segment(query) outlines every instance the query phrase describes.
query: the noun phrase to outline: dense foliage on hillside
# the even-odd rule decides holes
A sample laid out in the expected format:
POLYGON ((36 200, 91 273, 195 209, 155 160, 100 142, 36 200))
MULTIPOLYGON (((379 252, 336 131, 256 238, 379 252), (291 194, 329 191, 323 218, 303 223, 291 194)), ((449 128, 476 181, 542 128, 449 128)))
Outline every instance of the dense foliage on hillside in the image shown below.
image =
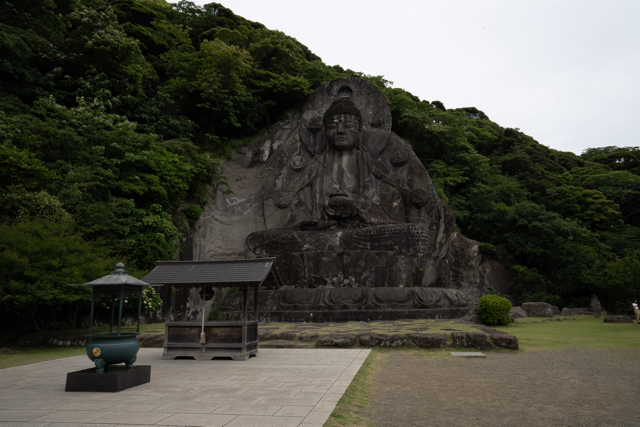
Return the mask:
POLYGON ((441 102, 427 103, 400 89, 386 89, 394 117, 394 130, 409 142, 427 168, 441 197, 447 199, 455 211, 458 225, 467 236, 482 242, 480 247, 485 255, 503 261, 517 273, 513 288, 520 301, 544 301, 561 305, 587 305, 590 292, 599 295, 610 309, 626 309, 630 298, 635 297, 640 290, 637 279, 640 269, 640 170, 637 166, 640 153, 639 147, 609 147, 588 149, 580 156, 547 148, 517 129, 503 128, 489 120, 483 112, 473 108, 447 110, 441 102))
POLYGON ((412 145, 433 178, 441 197, 455 209, 461 232, 480 241, 484 254, 501 260, 517 272, 515 291, 520 301, 541 300, 565 305, 578 304, 590 293, 595 292, 612 308, 623 305, 640 290, 634 278, 640 270, 640 149, 611 147, 589 149, 581 156, 549 149, 516 129, 504 129, 475 108, 447 110, 442 102, 421 100, 379 78, 328 65, 292 37, 247 20, 214 2, 201 8, 186 0, 173 5, 161 0, 0 0, 0 310, 5 318, 29 318, 32 328, 48 312, 52 321, 61 310, 77 312, 87 301, 86 291, 65 287, 66 283, 93 279, 123 260, 130 271, 139 273, 152 267, 156 259, 172 259, 202 213, 211 186, 226 185, 218 160, 278 120, 283 112, 301 104, 319 84, 342 76, 358 76, 371 80, 386 93, 393 111, 393 130, 412 145), (36 310, 25 309, 30 301, 36 310))

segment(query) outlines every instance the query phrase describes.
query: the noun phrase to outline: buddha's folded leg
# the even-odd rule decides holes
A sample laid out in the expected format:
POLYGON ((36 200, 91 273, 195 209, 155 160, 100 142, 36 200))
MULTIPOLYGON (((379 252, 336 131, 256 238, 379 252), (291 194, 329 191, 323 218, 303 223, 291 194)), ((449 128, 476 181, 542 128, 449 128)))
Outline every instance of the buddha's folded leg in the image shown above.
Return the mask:
POLYGON ((254 232, 249 235, 245 242, 245 249, 247 258, 275 256, 286 253, 318 252, 319 251, 339 251, 340 245, 340 233, 333 231, 306 231, 284 230, 264 230, 254 232))

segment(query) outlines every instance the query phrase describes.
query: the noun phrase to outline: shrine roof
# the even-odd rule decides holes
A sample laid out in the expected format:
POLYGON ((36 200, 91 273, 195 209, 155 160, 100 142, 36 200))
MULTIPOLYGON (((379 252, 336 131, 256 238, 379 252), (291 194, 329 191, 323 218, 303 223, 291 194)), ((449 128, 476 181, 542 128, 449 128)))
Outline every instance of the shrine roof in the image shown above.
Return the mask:
POLYGON ((278 288, 282 283, 274 266, 276 258, 260 258, 256 259, 223 260, 219 261, 157 261, 154 269, 141 280, 154 286, 163 285, 209 286, 220 287, 254 286, 259 285, 266 281, 275 283, 278 288))

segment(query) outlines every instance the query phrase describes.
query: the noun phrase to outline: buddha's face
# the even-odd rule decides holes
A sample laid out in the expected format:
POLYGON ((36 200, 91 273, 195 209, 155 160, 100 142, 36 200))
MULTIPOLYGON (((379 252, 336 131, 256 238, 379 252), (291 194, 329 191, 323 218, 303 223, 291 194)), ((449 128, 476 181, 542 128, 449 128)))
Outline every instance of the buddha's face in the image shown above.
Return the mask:
POLYGON ((330 147, 336 150, 341 151, 349 150, 359 145, 361 134, 361 130, 360 123, 357 116, 353 114, 336 114, 327 118, 325 125, 325 131, 330 147))

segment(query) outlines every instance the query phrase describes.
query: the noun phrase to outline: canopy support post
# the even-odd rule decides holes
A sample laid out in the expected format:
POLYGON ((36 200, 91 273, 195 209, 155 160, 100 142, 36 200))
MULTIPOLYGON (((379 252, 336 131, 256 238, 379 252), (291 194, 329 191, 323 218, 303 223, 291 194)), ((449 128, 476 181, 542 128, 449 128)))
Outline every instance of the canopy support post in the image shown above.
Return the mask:
POLYGON ((88 336, 91 337, 92 335, 92 330, 94 313, 95 299, 95 291, 92 290, 92 299, 90 316, 89 329, 89 331, 88 336))
POLYGON ((140 332, 140 325, 141 315, 142 299, 143 293, 143 289, 142 287, 140 288, 139 301, 138 317, 137 326, 137 333, 139 336, 140 332))
POLYGON ((258 321, 258 295, 259 285, 257 285, 255 286, 254 297, 254 320, 257 321, 258 321))
POLYGON ((122 312, 123 308, 124 292, 124 286, 121 290, 120 294, 119 311, 118 328, 117 335, 120 336, 121 334, 122 312))
POLYGON ((168 284, 170 285, 166 285, 165 290, 165 322, 171 322, 172 302, 173 285, 168 284))
POLYGON ((111 318, 109 334, 110 333, 114 332, 113 331, 114 316, 115 310, 115 303, 116 297, 115 299, 114 295, 109 295, 112 297, 111 306, 111 318))

